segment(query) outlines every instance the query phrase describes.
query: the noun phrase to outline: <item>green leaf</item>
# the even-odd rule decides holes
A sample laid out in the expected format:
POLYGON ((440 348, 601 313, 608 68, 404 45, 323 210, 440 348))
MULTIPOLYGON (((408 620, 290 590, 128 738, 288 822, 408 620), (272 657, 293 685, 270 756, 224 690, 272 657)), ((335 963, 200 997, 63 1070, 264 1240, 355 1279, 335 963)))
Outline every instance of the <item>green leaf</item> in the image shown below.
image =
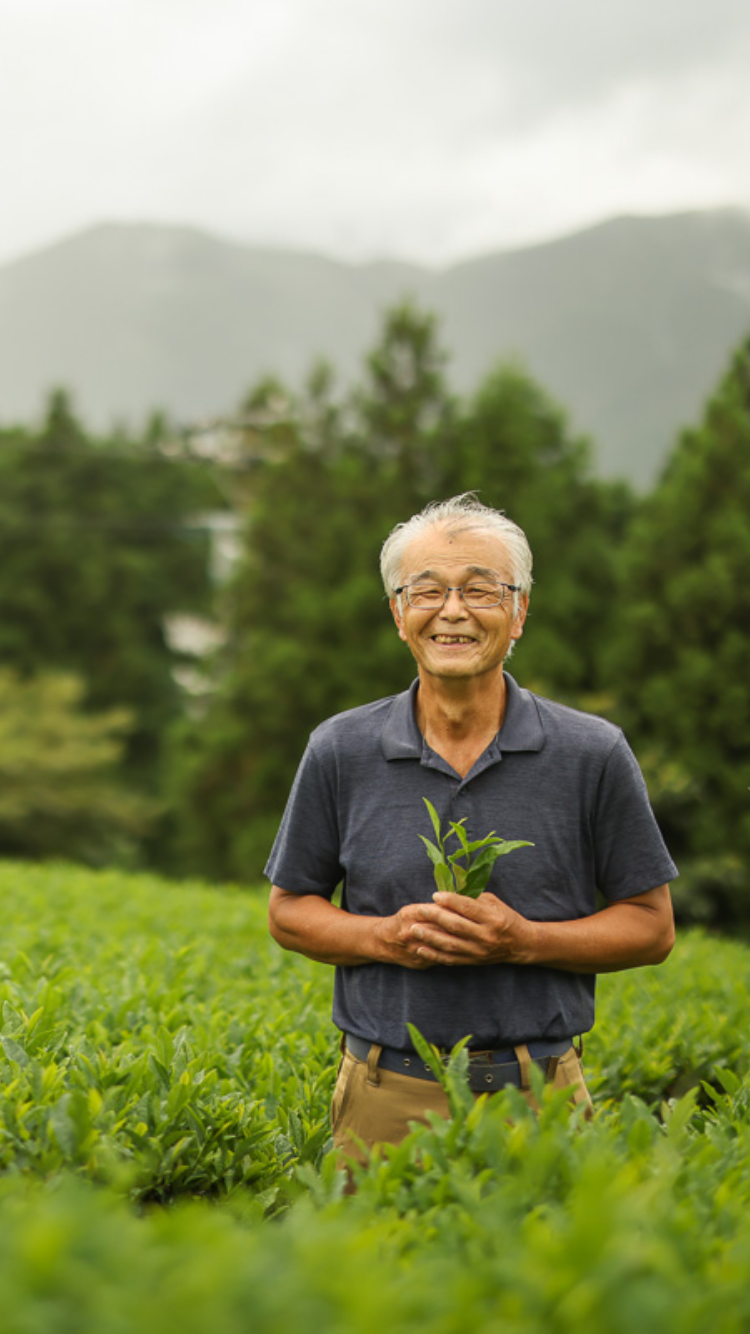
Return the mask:
POLYGON ((438 847, 423 835, 419 835, 425 845, 429 857, 435 865, 445 865, 445 860, 444 855, 438 847))
POLYGON ((463 819, 456 823, 451 822, 450 827, 451 832, 459 841, 461 845, 461 852, 453 854, 451 860, 457 856, 464 855, 469 856, 469 844, 464 825, 465 821, 463 819))
POLYGON ((488 884, 493 866, 502 851, 495 845, 486 849, 473 862, 467 878, 467 890, 471 892, 482 892, 488 884))
POLYGON ((9 1036, 1 1036, 0 1040, 6 1056, 8 1060, 14 1062, 23 1068, 29 1065, 30 1058, 24 1047, 9 1036))
POLYGON ((407 1027, 413 1044, 419 1056, 432 1071, 443 1088, 446 1088, 447 1080, 445 1063, 438 1048, 426 1040, 415 1026, 408 1022, 407 1027))
POLYGON ((689 1090, 681 1099, 662 1103, 661 1110, 668 1137, 672 1139, 680 1137, 687 1128, 695 1113, 700 1089, 696 1086, 689 1090))
POLYGON ((450 867, 443 863, 434 866, 434 876, 437 887, 440 892, 454 892, 455 888, 453 877, 450 867))
POLYGON ((471 1036, 466 1036, 452 1048, 446 1072, 446 1090, 449 1100, 452 1118, 462 1124, 473 1110, 475 1105, 475 1098, 468 1081, 469 1054, 466 1048, 471 1036))
POLYGON ((467 877, 467 869, 455 863, 452 868, 456 892, 464 894, 467 877))
POLYGON ((422 798, 427 808, 430 817, 437 842, 442 851, 444 844, 441 833, 440 819, 435 808, 427 798, 422 798))
POLYGON ((497 836, 494 831, 493 831, 482 839, 473 841, 468 844, 468 849, 469 853, 473 853, 488 846, 497 840, 497 836))
POLYGON ((725 1093, 733 1097, 737 1094, 742 1086, 742 1082, 732 1070, 724 1067, 717 1067, 715 1071, 715 1077, 721 1085, 725 1093))
POLYGON ((498 855, 504 855, 522 847, 533 847, 535 843, 525 840, 513 840, 509 841, 503 840, 500 846, 498 855))

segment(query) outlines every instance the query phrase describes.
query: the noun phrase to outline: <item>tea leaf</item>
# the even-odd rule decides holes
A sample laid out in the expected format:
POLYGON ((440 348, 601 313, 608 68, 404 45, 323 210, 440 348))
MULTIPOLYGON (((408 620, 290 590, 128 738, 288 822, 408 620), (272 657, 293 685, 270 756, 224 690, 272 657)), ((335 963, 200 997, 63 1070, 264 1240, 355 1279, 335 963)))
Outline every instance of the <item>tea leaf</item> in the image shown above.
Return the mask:
POLYGON ((436 865, 444 864, 444 856, 440 849, 433 843, 421 834, 420 837, 425 845, 428 854, 432 862, 436 865))
POLYGON ((460 894, 465 892, 467 876, 467 869, 457 864, 453 864, 452 868, 456 892, 460 894))
POLYGON ((468 839, 464 827, 465 820, 462 820, 457 823, 451 823, 450 828, 452 833, 458 838, 461 845, 461 854, 455 854, 451 860, 455 860, 455 856, 463 854, 468 856, 470 849, 468 839))
POLYGON ((511 840, 509 841, 503 840, 499 847, 498 855, 504 855, 522 847, 533 847, 535 843, 525 840, 511 840))
POLYGON ((454 892, 455 886, 452 872, 450 867, 443 862, 434 866, 434 875, 438 890, 441 892, 454 892))
POLYGON ((413 1044, 418 1054, 423 1061, 431 1070, 444 1088, 446 1083, 446 1065, 438 1048, 427 1041, 413 1024, 407 1021, 407 1027, 413 1044))
POLYGON ((453 837, 459 841, 459 848, 447 855, 445 851, 445 844, 436 810, 427 798, 423 798, 435 831, 439 847, 420 834, 433 865, 435 881, 439 891, 464 893, 475 899, 487 886, 492 867, 497 857, 524 846, 534 846, 526 840, 505 841, 493 832, 478 840, 469 841, 464 827, 465 817, 457 822, 450 822, 448 838, 453 837), (471 856, 473 852, 477 854, 472 861, 471 856), (462 858, 468 864, 462 865, 462 858))
POLYGON ((427 798, 423 798, 425 804, 427 808, 430 817, 437 842, 442 850, 443 846, 443 842, 441 834, 441 827, 439 817, 435 808, 427 798))

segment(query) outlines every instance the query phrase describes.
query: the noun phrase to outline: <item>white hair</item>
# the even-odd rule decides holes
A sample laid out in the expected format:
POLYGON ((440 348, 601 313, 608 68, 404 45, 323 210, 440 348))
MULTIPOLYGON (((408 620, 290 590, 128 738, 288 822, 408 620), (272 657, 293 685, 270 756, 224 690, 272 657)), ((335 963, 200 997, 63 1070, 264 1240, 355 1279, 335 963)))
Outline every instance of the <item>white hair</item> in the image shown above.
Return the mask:
MULTIPOLYGON (((473 492, 468 492, 443 501, 432 502, 407 521, 396 525, 384 543, 380 554, 380 571, 387 596, 392 599, 403 582, 402 563, 406 549, 417 536, 429 528, 438 527, 454 534, 473 531, 493 534, 503 541, 511 562, 513 583, 517 585, 521 594, 529 595, 531 590, 533 558, 524 531, 502 512, 482 504, 473 492)), ((517 611, 518 595, 514 594, 514 604, 517 611)))

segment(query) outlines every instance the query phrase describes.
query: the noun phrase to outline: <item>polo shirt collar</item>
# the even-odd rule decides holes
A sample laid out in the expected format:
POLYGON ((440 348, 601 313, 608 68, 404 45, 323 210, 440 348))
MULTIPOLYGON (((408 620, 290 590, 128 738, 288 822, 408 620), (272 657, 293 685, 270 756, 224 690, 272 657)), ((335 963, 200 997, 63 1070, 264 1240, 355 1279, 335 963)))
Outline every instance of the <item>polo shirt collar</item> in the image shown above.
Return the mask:
MULTIPOLYGON (((500 754, 504 752, 537 751, 543 749, 545 738, 539 710, 534 695, 517 685, 513 677, 506 672, 504 676, 507 693, 507 705, 503 725, 489 749, 500 754)), ((419 683, 416 679, 409 689, 394 697, 382 731, 382 745, 386 760, 410 758, 421 760, 423 753, 423 739, 415 720, 415 701, 419 683)))

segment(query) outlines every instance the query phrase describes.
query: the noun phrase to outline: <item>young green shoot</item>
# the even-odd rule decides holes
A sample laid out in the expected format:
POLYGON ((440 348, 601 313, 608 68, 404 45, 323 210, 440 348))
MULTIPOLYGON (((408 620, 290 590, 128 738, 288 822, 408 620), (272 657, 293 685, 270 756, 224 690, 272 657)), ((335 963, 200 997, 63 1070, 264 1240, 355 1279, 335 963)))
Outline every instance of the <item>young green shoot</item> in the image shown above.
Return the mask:
POLYGON ((434 878, 439 891, 457 893, 476 898, 486 889, 493 866, 498 857, 518 848, 535 845, 525 840, 506 840, 496 835, 494 831, 479 840, 469 841, 464 825, 465 817, 457 822, 449 822, 448 832, 443 835, 439 816, 431 802, 423 797, 435 834, 435 843, 420 834, 433 867, 434 878), (458 847, 452 852, 446 852, 446 842, 453 837, 458 841, 458 847))

